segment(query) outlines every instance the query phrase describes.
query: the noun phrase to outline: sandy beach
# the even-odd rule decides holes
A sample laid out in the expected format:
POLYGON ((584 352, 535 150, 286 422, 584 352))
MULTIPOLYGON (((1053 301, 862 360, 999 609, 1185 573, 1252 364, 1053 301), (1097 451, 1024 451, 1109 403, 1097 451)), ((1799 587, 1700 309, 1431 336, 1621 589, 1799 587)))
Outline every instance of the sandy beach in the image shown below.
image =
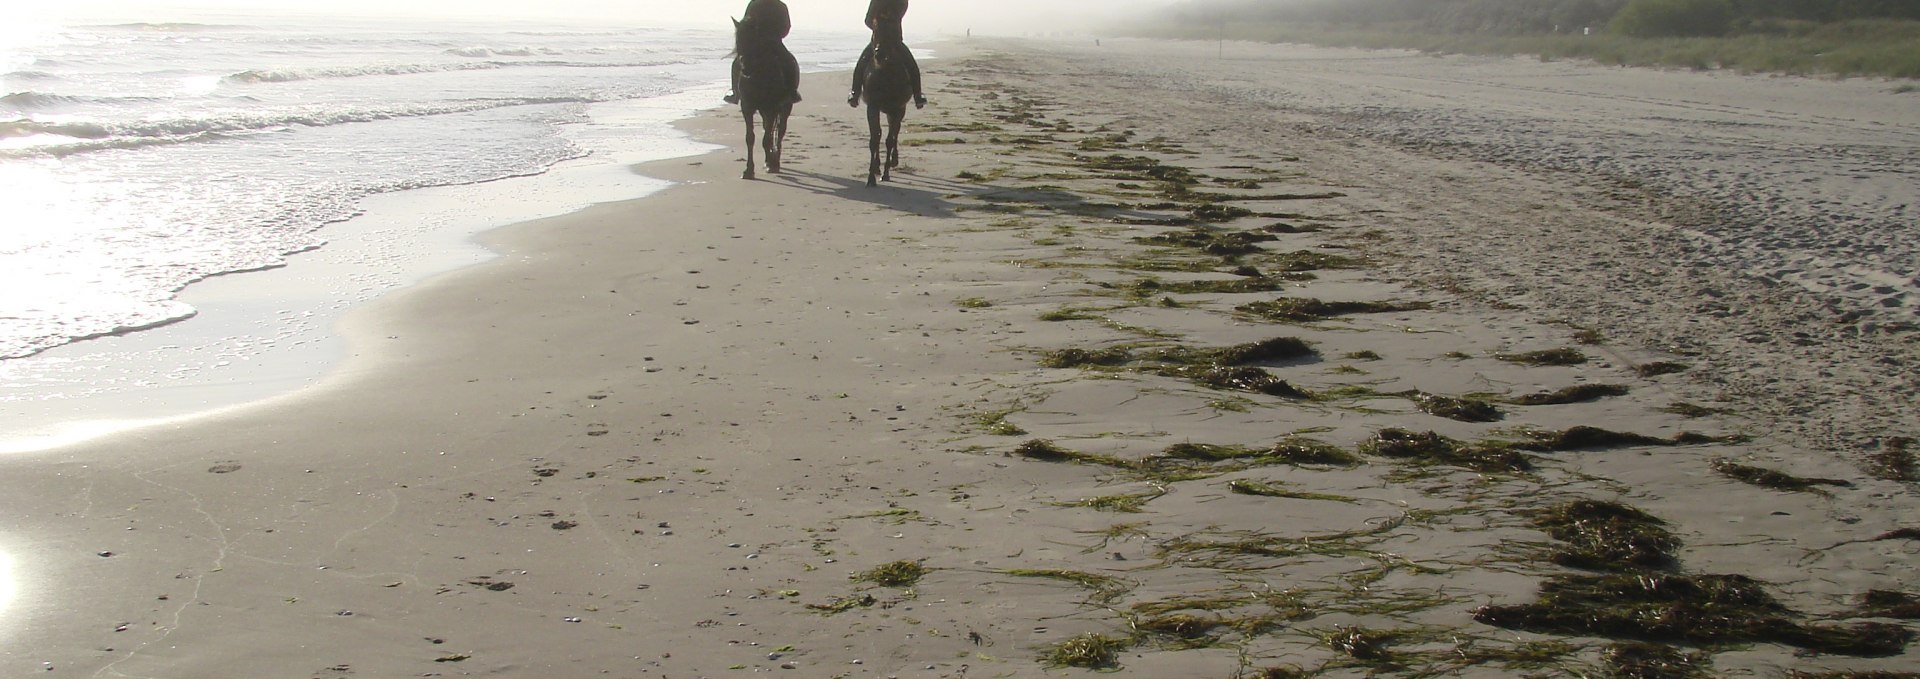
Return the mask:
POLYGON ((0 610, 0 675, 124 677, 716 677, 765 672, 801 677, 1264 676, 1829 676, 1920 667, 1910 622, 1920 614, 1920 517, 1915 354, 1911 163, 1920 145, 1911 94, 1874 84, 1272 46, 1105 41, 1103 45, 980 41, 942 44, 925 68, 931 107, 910 113, 895 182, 866 188, 865 116, 844 106, 845 73, 810 75, 787 142, 786 172, 744 182, 738 113, 717 108, 682 125, 726 150, 633 168, 676 185, 652 196, 485 233, 499 258, 375 300, 342 323, 352 358, 320 385, 245 408, 0 461, 1 561, 13 594, 0 610), (1826 259, 1803 254, 1825 240, 1848 244, 1826 259))

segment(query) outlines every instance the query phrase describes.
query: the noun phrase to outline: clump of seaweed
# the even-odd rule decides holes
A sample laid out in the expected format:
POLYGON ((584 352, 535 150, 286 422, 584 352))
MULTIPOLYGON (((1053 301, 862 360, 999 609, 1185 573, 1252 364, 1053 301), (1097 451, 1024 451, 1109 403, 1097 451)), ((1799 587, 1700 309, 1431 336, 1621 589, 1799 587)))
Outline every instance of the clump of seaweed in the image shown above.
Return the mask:
POLYGON ((1262 228, 1262 230, 1271 233, 1282 233, 1287 234, 1310 233, 1322 231, 1322 227, 1315 225, 1298 225, 1285 222, 1276 222, 1262 228))
POLYGON ((1151 296, 1164 293, 1181 294, 1235 294, 1269 292, 1286 287, 1290 282, 1311 279, 1311 274, 1297 273, 1285 275, 1250 277, 1223 280, 1161 281, 1150 279, 1143 279, 1128 286, 1129 292, 1139 296, 1151 296))
POLYGON ((1608 677, 1616 679, 1688 679, 1709 677, 1706 671, 1710 664, 1711 656, 1704 653, 1684 653, 1672 646, 1640 642, 1626 642, 1610 645, 1602 655, 1602 661, 1608 669, 1608 677))
POLYGON ((1201 229, 1192 229, 1187 231, 1136 238, 1133 241, 1147 244, 1196 249, 1211 255, 1229 257, 1253 253, 1264 250, 1257 243, 1277 240, 1275 236, 1260 233, 1242 232, 1218 232, 1201 229))
POLYGON ((1127 639, 1107 636, 1096 633, 1086 633, 1064 641, 1050 648, 1043 656, 1043 662, 1050 667, 1077 667, 1089 669, 1103 669, 1117 666, 1118 651, 1125 649, 1131 643, 1127 639))
POLYGON ((1523 454, 1502 446, 1469 445, 1440 435, 1434 431, 1416 432, 1398 428, 1384 429, 1360 444, 1360 451, 1365 454, 1412 461, 1417 463, 1456 466, 1484 472, 1531 471, 1532 465, 1523 454))
POLYGON ((1371 663, 1390 662, 1395 656, 1389 647, 1402 637, 1400 633, 1390 630, 1378 630, 1356 626, 1354 627, 1339 627, 1319 634, 1323 642, 1338 652, 1355 659, 1371 663))
POLYGON ((1329 269, 1350 269, 1363 267, 1366 263, 1358 258, 1328 253, 1316 252, 1304 249, 1285 253, 1277 253, 1263 258, 1271 267, 1288 272, 1300 272, 1329 269))
POLYGON ((1144 511, 1145 504, 1167 493, 1162 489, 1137 493, 1121 494, 1084 498, 1076 502, 1060 503, 1060 506, 1083 507, 1103 511, 1126 513, 1138 513, 1144 511))
POLYGON ((1247 366, 1216 366, 1199 367, 1193 366, 1170 366, 1154 371, 1160 374, 1190 379, 1203 386, 1216 389, 1248 391, 1297 400, 1307 400, 1313 397, 1310 393, 1300 389, 1263 369, 1247 366))
POLYGON ((1453 397, 1414 391, 1409 397, 1421 411, 1436 416, 1466 422, 1491 422, 1499 420, 1504 416, 1491 402, 1478 399, 1453 397))
POLYGON ((918 582, 929 570, 917 561, 901 560, 881 565, 854 575, 852 579, 887 587, 903 588, 910 587, 918 582))
POLYGON ((1088 349, 1068 348, 1044 353, 1039 361, 1043 367, 1056 368, 1064 368, 1090 366, 1111 366, 1124 364, 1132 360, 1132 354, 1128 349, 1122 348, 1088 349))
POLYGON ((1665 446, 1705 442, 1699 435, 1681 434, 1672 439, 1666 439, 1629 432, 1621 432, 1595 427, 1581 425, 1555 431, 1527 430, 1519 433, 1523 440, 1511 444, 1522 449, 1540 452, 1602 449, 1632 446, 1665 446))
POLYGON ((1295 491, 1278 484, 1260 481, 1242 479, 1230 481, 1228 485, 1229 490, 1236 494, 1308 500, 1331 501, 1351 503, 1358 501, 1351 497, 1330 494, 1295 491))
POLYGON ((1132 468, 1136 466, 1131 462, 1114 457, 1064 449, 1048 439, 1030 439, 1014 449, 1010 454, 1040 461, 1051 462, 1068 462, 1126 468, 1132 468))
POLYGON ((1560 348, 1517 353, 1498 353, 1494 357, 1502 361, 1531 366, 1567 366, 1583 364, 1588 361, 1588 356, 1576 349, 1564 347, 1560 348))
POLYGON ((1248 447, 1184 442, 1168 446, 1163 452, 1165 456, 1173 458, 1211 462, 1258 457, 1264 452, 1248 447))
POLYGON ((1911 449, 1914 439, 1907 437, 1891 437, 1882 442, 1880 450, 1870 455, 1868 469, 1871 474, 1880 479, 1905 482, 1920 482, 1920 460, 1916 460, 1915 454, 1911 449))
POLYGON ((1057 569, 1021 569, 1017 568, 1000 571, 1011 576, 1061 580, 1075 584, 1091 592, 1090 600, 1099 603, 1106 603, 1120 596, 1132 588, 1131 584, 1118 577, 1080 571, 1057 569))
POLYGON ((1646 363, 1637 366, 1633 369, 1640 377, 1652 377, 1681 372, 1690 369, 1688 365, 1672 362, 1663 362, 1646 363))
POLYGON ((1863 617, 1881 617, 1912 620, 1920 619, 1920 596, 1892 590, 1870 590, 1863 595, 1860 611, 1863 617))
POLYGON ((1557 405, 1588 402, 1606 397, 1626 395, 1629 391, 1626 386, 1609 384, 1583 384, 1566 387, 1552 392, 1541 392, 1504 399, 1509 404, 1525 406, 1557 405))
POLYGON ((1731 412, 1725 409, 1707 407, 1685 402, 1675 402, 1657 409, 1661 411, 1689 418, 1696 418, 1731 412))
POLYGON ((1177 348, 1163 349, 1148 353, 1144 358, 1170 363, 1201 364, 1224 366, 1234 366, 1302 358, 1317 355, 1310 342, 1295 337, 1276 337, 1261 341, 1208 349, 1177 348))
POLYGON ((1312 438, 1294 436, 1277 441, 1266 455, 1288 464, 1299 465, 1332 465, 1348 467, 1358 466, 1361 462, 1360 458, 1341 448, 1312 438))
POLYGON ((1735 463, 1724 458, 1714 458, 1709 464, 1711 469, 1719 474, 1748 484, 1777 490, 1793 492, 1812 492, 1820 494, 1828 494, 1818 486, 1853 487, 1851 482, 1841 479, 1799 477, 1775 470, 1735 463))
POLYGON ((1474 611, 1476 621, 1504 628, 1539 632, 1706 645, 1764 642, 1788 644, 1816 652, 1858 656, 1881 656, 1901 653, 1914 634, 1902 626, 1868 622, 1844 627, 1801 624, 1796 614, 1769 595, 1755 579, 1740 575, 1611 574, 1591 576, 1561 576, 1542 584, 1539 601, 1530 604, 1484 606, 1474 611))
POLYGON ((1228 221, 1257 214, 1251 210, 1241 207, 1208 202, 1197 204, 1191 207, 1188 213, 1191 218, 1199 222, 1215 223, 1228 221))
POLYGON ((1054 322, 1072 320, 1099 320, 1100 316, 1087 309, 1070 307, 1047 311, 1039 315, 1039 320, 1054 322))
POLYGON ((1236 306, 1235 310, 1269 320, 1300 323, 1317 321, 1348 314, 1389 312, 1428 309, 1431 305, 1425 302, 1396 303, 1392 302, 1364 302, 1344 301, 1328 302, 1313 298, 1289 298, 1266 300, 1236 306))
POLYGON ((868 594, 860 594, 856 596, 835 597, 826 604, 807 604, 806 608, 820 612, 822 615, 829 616, 855 608, 873 606, 877 601, 874 597, 868 594))
POLYGON ((1131 620, 1132 627, 1140 633, 1177 639, 1187 645, 1203 645, 1211 639, 1211 634, 1220 628, 1228 626, 1228 622, 1218 618, 1178 613, 1131 620))
POLYGON ((1680 540, 1665 528, 1664 522, 1637 509, 1617 503, 1582 499, 1562 504, 1543 511, 1534 518, 1534 523, 1552 537, 1567 544, 1553 551, 1552 561, 1560 565, 1591 570, 1620 572, 1636 569, 1664 569, 1675 565, 1674 553, 1681 545, 1680 540))

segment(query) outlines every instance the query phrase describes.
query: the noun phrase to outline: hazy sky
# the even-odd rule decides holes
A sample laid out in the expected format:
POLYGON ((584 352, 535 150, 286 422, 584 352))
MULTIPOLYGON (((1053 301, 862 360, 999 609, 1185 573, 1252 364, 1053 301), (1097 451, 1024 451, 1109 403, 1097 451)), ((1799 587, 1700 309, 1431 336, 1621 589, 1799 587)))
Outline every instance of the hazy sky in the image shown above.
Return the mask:
MULTIPOLYGON (((81 14, 119 19, 158 20, 177 19, 196 11, 228 11, 303 12, 361 16, 442 16, 471 19, 508 18, 581 18, 679 25, 726 26, 728 17, 739 15, 747 0, 382 0, 165 0, 158 2, 131 0, 70 0, 54 3, 32 3, 27 12, 81 14)), ((1076 28, 1145 8, 1169 5, 1174 0, 912 0, 907 18, 907 31, 920 34, 957 33, 970 29, 980 33, 1008 34, 1073 32, 1076 28)), ((797 27, 861 30, 867 0, 787 0, 797 27)))

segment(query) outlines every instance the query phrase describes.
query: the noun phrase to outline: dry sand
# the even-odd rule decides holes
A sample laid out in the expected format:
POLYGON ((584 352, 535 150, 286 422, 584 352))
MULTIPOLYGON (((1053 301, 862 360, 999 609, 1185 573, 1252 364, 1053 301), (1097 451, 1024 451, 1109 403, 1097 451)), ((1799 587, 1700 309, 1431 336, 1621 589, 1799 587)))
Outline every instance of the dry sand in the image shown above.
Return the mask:
MULTIPOLYGON (((844 75, 812 77, 788 143, 787 173, 741 182, 738 118, 722 110, 687 124, 730 150, 636 168, 681 184, 655 196, 488 233, 502 259, 378 301, 346 325, 356 357, 324 386, 251 408, 5 462, 6 550, 19 590, 4 614, 4 673, 115 677, 718 676, 765 671, 812 677, 1041 676, 1055 646, 1093 633, 1122 646, 1110 661, 1128 676, 1232 677, 1291 667, 1328 676, 1433 671, 1479 676, 1594 673, 1626 650, 1742 677, 1831 669, 1911 669, 1912 649, 1805 654, 1806 637, 1663 649, 1574 632, 1524 632, 1475 621, 1537 600, 1541 583, 1603 576, 1550 562, 1565 545, 1536 524, 1538 512, 1581 499, 1618 502, 1664 520, 1676 561, 1657 571, 1614 570, 1663 593, 1742 574, 1783 605, 1775 630, 1872 624, 1898 638, 1898 611, 1861 609, 1868 591, 1915 593, 1914 486, 1866 463, 1916 422, 1910 400, 1875 391, 1912 380, 1912 333, 1857 315, 1840 330, 1801 319, 1801 293, 1754 285, 1706 260, 1675 275, 1664 189, 1433 146, 1462 119, 1358 131, 1327 111, 1233 95, 1300 87, 1302 50, 1250 47, 1230 65, 1199 46, 1132 43, 1124 60, 1089 48, 977 43, 927 65, 932 108, 912 114, 896 183, 864 188, 864 121, 838 101, 844 75), (1477 459, 1401 459, 1369 445, 1396 428, 1460 442, 1513 441, 1584 426, 1668 440, 1477 459), (1315 353, 1252 364, 1306 395, 1203 386, 1170 349, 1210 349, 1292 336, 1315 353), (1266 449, 1299 436, 1358 453, 1359 465, 1183 460, 1181 443, 1266 449), (1234 307, 1286 298, 1396 303, 1401 308, 1302 322, 1265 321, 1234 307), (1499 411, 1496 421, 1465 421, 1423 413, 1418 394, 1476 398, 1499 411), (1729 463, 1845 482, 1786 492, 1732 479, 1729 463), (1224 256, 1138 238, 1236 232, 1260 250, 1224 256), (1615 385, 1625 393, 1561 405, 1517 406, 1500 399, 1577 385, 1615 385), (1129 363, 1059 368, 1067 349, 1125 350, 1129 363), (1573 365, 1525 366, 1502 357, 1561 348, 1586 359, 1573 365), (925 569, 910 585, 872 581, 903 561, 925 569), (1193 281, 1271 287, 1226 292, 1193 281), (1814 345, 1791 354, 1793 331, 1814 345)), ((1825 87, 1838 108, 1880 96, 1855 84, 1660 73, 1688 97, 1717 82, 1763 101, 1779 88, 1825 87)), ((1444 60, 1407 67, 1412 81, 1445 64, 1603 74, 1566 65, 1444 60)), ((1641 158, 1679 177, 1691 166, 1641 158)))

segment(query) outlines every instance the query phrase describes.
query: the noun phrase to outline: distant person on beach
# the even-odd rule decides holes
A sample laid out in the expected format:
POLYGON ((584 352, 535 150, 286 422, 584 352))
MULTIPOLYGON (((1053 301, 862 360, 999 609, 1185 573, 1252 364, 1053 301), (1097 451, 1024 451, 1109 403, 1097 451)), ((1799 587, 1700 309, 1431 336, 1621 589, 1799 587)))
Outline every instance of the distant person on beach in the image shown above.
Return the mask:
POLYGON ((865 25, 874 32, 874 40, 867 45, 856 64, 849 101, 849 106, 858 107, 862 88, 877 42, 884 40, 900 43, 910 75, 915 107, 924 108, 927 102, 922 92, 921 72, 910 50, 904 49, 903 34, 903 19, 908 7, 908 0, 871 0, 865 19, 865 25))
MULTIPOLYGON (((759 33, 761 38, 775 43, 785 62, 790 80, 797 85, 791 97, 794 102, 802 101, 797 88, 799 81, 799 69, 796 58, 781 42, 791 31, 791 19, 788 7, 782 0, 749 0, 740 23, 759 33)), ((741 73, 740 57, 736 55, 732 65, 730 91, 722 98, 729 104, 739 103, 738 92, 741 73)))

